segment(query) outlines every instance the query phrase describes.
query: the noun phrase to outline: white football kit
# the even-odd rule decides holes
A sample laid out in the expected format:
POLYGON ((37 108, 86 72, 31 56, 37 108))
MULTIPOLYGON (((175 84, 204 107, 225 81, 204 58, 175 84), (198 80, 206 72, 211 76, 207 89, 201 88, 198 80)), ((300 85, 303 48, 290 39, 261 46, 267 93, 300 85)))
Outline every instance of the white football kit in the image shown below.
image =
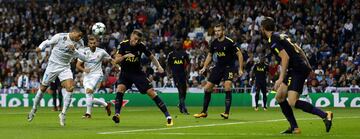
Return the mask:
POLYGON ((49 46, 54 45, 54 46, 51 52, 48 64, 45 71, 42 81, 42 85, 47 86, 48 86, 50 82, 53 82, 56 78, 57 77, 62 81, 69 79, 73 79, 73 74, 71 70, 70 65, 71 60, 75 57, 81 58, 82 60, 86 61, 85 56, 79 53, 78 50, 75 50, 75 52, 71 52, 68 48, 67 46, 70 45, 74 45, 76 49, 84 49, 84 43, 82 39, 80 41, 76 42, 71 40, 69 36, 69 33, 58 33, 51 38, 42 42, 38 47, 42 50, 49 46))
MULTIPOLYGON (((91 71, 88 73, 84 73, 83 83, 85 90, 88 89, 94 90, 98 84, 99 83, 102 81, 103 77, 102 65, 102 61, 105 59, 111 59, 111 57, 104 49, 100 48, 96 48, 95 52, 92 52, 90 48, 88 47, 86 48, 85 48, 80 52, 82 53, 86 56, 87 62, 84 62, 84 67, 85 69, 89 69, 91 71)), ((78 59, 78 61, 83 62, 82 60, 78 59)))

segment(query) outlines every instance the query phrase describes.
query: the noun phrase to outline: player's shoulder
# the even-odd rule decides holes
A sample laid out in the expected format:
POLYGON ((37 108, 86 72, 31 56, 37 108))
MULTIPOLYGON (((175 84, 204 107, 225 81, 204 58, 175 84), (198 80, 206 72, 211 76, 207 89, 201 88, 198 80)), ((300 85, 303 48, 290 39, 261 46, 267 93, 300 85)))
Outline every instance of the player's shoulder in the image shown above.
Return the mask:
POLYGON ((59 39, 64 38, 62 39, 67 39, 68 33, 58 33, 54 35, 50 38, 48 39, 59 39))
POLYGON ((58 36, 63 37, 64 36, 68 36, 69 33, 58 33, 53 36, 58 36))
POLYGON ((127 39, 122 41, 121 40, 120 45, 123 45, 129 43, 129 40, 127 39))
POLYGON ((97 48, 96 47, 97 51, 104 53, 105 52, 106 54, 106 50, 102 48, 98 47, 97 48))
POLYGON ((233 43, 235 42, 229 37, 225 36, 225 38, 228 42, 233 43))
POLYGON ((145 42, 141 42, 137 44, 140 45, 144 47, 146 46, 145 42))
POLYGON ((276 32, 273 33, 271 38, 275 41, 278 41, 283 40, 289 37, 288 36, 288 35, 284 33, 276 32))
POLYGON ((174 54, 174 51, 170 51, 168 54, 168 56, 170 56, 174 54))
POLYGON ((124 40, 120 42, 118 46, 118 49, 121 49, 119 48, 125 47, 129 45, 129 40, 124 40))

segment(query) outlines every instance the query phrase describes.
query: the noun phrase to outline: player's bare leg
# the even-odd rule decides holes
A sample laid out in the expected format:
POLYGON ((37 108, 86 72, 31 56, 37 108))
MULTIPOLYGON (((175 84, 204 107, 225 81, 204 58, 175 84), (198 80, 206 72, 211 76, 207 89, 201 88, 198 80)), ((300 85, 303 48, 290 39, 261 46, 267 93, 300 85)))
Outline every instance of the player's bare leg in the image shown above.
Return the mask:
POLYGON ((123 84, 119 84, 117 87, 117 91, 115 101, 115 113, 113 117, 112 118, 112 119, 115 123, 116 124, 120 123, 120 114, 122 106, 123 97, 126 90, 126 86, 123 84))
POLYGON ((192 115, 196 118, 202 118, 200 117, 206 118, 207 116, 207 112, 209 104, 211 100, 211 94, 214 86, 215 85, 210 82, 207 82, 207 83, 204 88, 205 92, 204 91, 204 96, 203 109, 200 113, 192 115))
POLYGON ((224 82, 224 86, 226 94, 225 95, 225 112, 220 114, 220 116, 224 118, 224 119, 228 119, 229 118, 229 114, 232 100, 232 96, 231 91, 232 81, 228 80, 224 82))
POLYGON ((305 101, 299 100, 299 93, 295 91, 289 90, 288 92, 288 96, 289 104, 294 107, 298 109, 300 109, 304 111, 305 112, 313 114, 318 116, 323 119, 325 126, 326 132, 329 132, 331 128, 332 124, 333 114, 332 112, 325 112, 321 110, 320 109, 315 107, 311 104, 305 101))
POLYGON ((276 99, 279 104, 281 108, 282 112, 290 124, 290 127, 286 130, 280 133, 285 134, 297 134, 301 133, 300 129, 298 127, 295 117, 293 113, 293 111, 287 100, 286 101, 287 95, 287 89, 288 87, 283 82, 278 89, 276 95, 276 99))
POLYGON ((30 112, 29 113, 27 118, 29 122, 31 122, 35 116, 37 110, 37 106, 38 106, 40 102, 43 97, 43 93, 45 92, 48 87, 49 86, 45 86, 41 84, 38 90, 33 102, 33 106, 30 112))

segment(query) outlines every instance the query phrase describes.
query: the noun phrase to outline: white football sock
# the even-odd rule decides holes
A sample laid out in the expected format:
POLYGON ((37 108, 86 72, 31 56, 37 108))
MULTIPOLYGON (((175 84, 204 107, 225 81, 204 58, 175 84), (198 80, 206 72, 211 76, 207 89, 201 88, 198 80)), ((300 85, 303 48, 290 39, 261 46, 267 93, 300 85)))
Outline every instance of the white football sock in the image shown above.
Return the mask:
POLYGON ((68 92, 66 89, 65 92, 66 92, 63 100, 64 102, 63 101, 63 106, 62 113, 65 114, 66 114, 66 112, 71 102, 72 92, 68 92))
POLYGON ((107 105, 107 103, 106 102, 102 100, 97 98, 93 98, 92 102, 95 104, 104 106, 105 108, 107 105))
POLYGON ((34 99, 33 105, 33 109, 37 109, 37 104, 38 106, 40 102, 43 97, 43 93, 40 88, 39 88, 36 95, 34 99))
POLYGON ((86 92, 86 105, 87 109, 86 112, 87 114, 91 114, 92 108, 93 98, 93 94, 87 94, 86 92))

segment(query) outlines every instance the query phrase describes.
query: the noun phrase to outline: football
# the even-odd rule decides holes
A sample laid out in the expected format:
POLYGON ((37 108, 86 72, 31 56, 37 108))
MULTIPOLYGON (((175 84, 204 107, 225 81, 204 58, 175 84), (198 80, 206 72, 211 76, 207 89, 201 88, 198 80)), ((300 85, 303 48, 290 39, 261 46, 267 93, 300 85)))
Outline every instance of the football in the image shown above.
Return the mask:
POLYGON ((106 28, 105 24, 101 23, 102 22, 99 22, 95 23, 92 27, 92 31, 93 35, 98 35, 96 36, 103 35, 105 32, 106 28))

